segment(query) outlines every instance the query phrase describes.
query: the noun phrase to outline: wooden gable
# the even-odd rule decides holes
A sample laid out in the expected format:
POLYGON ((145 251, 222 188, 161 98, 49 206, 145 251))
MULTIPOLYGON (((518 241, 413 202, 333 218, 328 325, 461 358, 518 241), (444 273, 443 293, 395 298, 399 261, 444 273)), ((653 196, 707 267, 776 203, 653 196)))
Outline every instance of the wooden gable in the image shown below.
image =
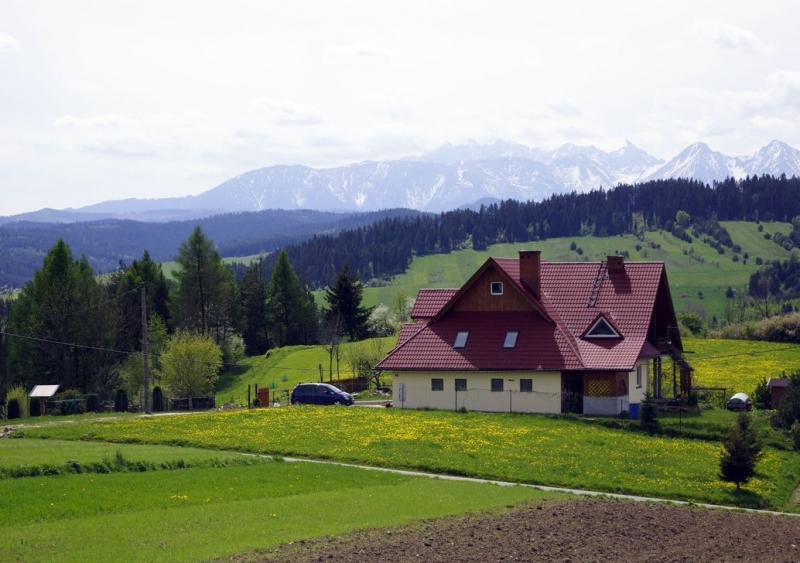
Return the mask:
POLYGON ((532 312, 536 311, 528 298, 521 293, 518 286, 503 272, 495 266, 486 269, 469 285, 452 306, 450 310, 460 312, 532 312), (501 284, 501 293, 497 292, 497 284, 501 284))

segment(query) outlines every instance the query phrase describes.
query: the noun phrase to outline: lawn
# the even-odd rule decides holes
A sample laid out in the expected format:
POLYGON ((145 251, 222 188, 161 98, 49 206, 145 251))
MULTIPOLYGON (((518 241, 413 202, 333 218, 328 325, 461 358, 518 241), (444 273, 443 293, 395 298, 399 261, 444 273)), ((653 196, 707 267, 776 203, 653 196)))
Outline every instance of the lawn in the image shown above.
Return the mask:
MULTIPOLYGON (((437 480, 327 465, 272 461, 256 465, 134 473, 88 474, 0 479, 0 561, 194 561, 233 556, 250 550, 271 548, 284 543, 364 528, 397 526, 420 519, 500 507, 525 500, 555 496, 523 487, 502 487, 480 484, 437 480)), ((162 457, 154 448, 125 445, 126 451, 152 461, 162 457)), ((40 450, 36 440, 10 440, 25 448, 40 450)), ((95 455, 76 443, 76 453, 89 452, 81 461, 86 462, 95 455)), ((59 454, 43 461, 53 464, 63 456, 59 454)))
POLYGON ((97 421, 57 427, 25 429, 25 435, 140 443, 175 443, 217 449, 307 457, 540 484, 706 502, 791 510, 786 501, 800 478, 800 455, 768 448, 757 475, 740 494, 734 485, 717 480, 720 446, 718 442, 648 436, 640 433, 590 424, 584 421, 542 416, 387 409, 294 407, 276 408, 203 414, 186 417, 141 418, 97 421))

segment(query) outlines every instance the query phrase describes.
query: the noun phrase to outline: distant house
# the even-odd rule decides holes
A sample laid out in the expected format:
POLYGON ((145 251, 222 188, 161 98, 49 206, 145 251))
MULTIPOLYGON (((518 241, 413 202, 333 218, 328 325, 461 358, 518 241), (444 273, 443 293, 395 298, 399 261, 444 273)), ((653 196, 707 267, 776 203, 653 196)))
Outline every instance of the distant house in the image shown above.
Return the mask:
POLYGON ((460 289, 420 289, 411 317, 417 322, 403 326, 396 346, 376 367, 393 373, 393 402, 396 407, 456 409, 503 412, 576 413, 591 415, 615 415, 625 411, 636 413, 651 380, 655 382, 654 394, 660 395, 662 357, 680 357, 682 345, 663 262, 626 262, 622 256, 609 256, 605 262, 551 263, 541 260, 540 251, 520 251, 518 259, 489 258, 460 289))

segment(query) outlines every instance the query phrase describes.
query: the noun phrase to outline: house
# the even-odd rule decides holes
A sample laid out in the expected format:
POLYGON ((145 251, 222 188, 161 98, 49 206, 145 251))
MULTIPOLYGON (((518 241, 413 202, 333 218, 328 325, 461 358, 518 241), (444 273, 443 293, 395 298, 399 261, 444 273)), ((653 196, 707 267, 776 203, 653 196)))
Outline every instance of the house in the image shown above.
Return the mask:
POLYGON ((767 386, 770 390, 771 394, 771 404, 772 408, 777 410, 780 406, 780 404, 789 386, 790 381, 788 377, 784 377, 780 378, 770 378, 767 382, 767 386))
POLYGON ((417 322, 403 326, 396 347, 375 367, 393 374, 393 405, 403 408, 430 408, 509 412, 561 413, 570 412, 592 415, 615 415, 628 410, 634 417, 652 381, 654 395, 660 396, 662 358, 678 358, 683 350, 663 262, 626 262, 622 256, 609 256, 605 262, 553 263, 541 260, 540 251, 520 251, 517 259, 489 258, 460 289, 421 289, 410 316, 417 322))

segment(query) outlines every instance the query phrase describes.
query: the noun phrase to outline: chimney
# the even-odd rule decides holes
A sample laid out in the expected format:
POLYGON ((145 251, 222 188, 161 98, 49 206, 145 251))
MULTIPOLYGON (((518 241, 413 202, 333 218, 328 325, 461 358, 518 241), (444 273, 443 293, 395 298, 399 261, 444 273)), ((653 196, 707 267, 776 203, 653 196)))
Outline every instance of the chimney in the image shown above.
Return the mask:
POLYGON ((541 276, 541 251, 535 250, 521 250, 519 253, 519 266, 520 280, 522 285, 538 297, 540 296, 541 276))
POLYGON ((625 271, 624 256, 618 255, 612 256, 607 256, 607 269, 609 273, 617 273, 625 271))

